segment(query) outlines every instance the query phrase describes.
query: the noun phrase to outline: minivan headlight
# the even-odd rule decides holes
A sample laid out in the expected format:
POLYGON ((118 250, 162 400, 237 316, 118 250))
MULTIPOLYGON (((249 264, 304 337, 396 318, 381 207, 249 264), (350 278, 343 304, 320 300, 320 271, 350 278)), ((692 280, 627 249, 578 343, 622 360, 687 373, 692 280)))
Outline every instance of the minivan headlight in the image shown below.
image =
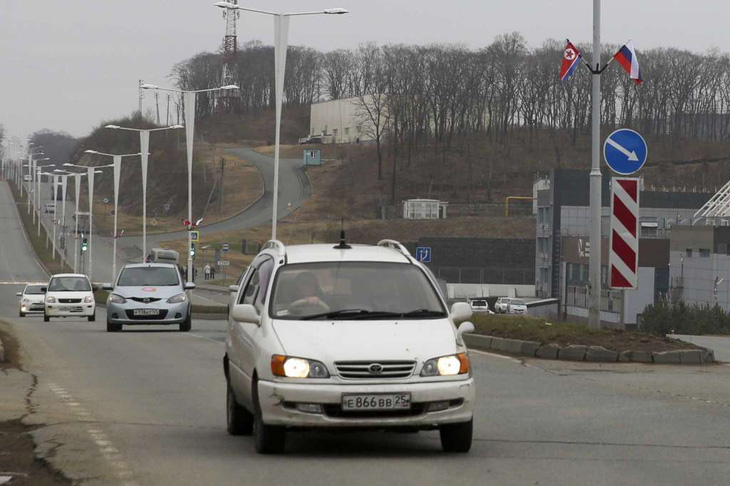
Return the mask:
POLYGON ((185 293, 181 293, 176 295, 175 295, 167 299, 167 303, 173 303, 171 304, 177 303, 181 303, 187 301, 187 297, 185 293))
POLYGON ((452 376, 469 373, 470 369, 470 365, 468 357, 466 353, 459 353, 461 354, 447 356, 431 359, 425 362, 420 375, 426 377, 433 376, 452 376))
POLYGON ((126 298, 123 297, 117 294, 111 293, 108 298, 108 302, 111 303, 119 304, 123 304, 127 302, 126 298))
POLYGON ((51 304, 56 303, 56 298, 52 296, 47 296, 45 300, 46 303, 51 304))
POLYGON ((273 355, 271 361, 271 367, 272 373, 276 376, 294 378, 329 378, 330 375, 325 365, 318 361, 301 358, 283 356, 281 355, 273 355))
POLYGON ((94 302, 94 300, 93 296, 89 295, 84 298, 84 303, 90 303, 94 302))

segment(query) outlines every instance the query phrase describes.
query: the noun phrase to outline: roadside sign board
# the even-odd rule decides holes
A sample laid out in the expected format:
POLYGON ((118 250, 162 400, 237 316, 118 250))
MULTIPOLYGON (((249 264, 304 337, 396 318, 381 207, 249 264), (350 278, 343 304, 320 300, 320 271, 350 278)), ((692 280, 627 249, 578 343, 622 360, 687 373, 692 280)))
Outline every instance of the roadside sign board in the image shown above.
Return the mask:
POLYGON ((639 220, 639 178, 613 178, 611 186, 611 214, 609 252, 609 287, 613 289, 636 289, 638 285, 639 220))
POLYGON ((426 263, 431 263, 431 247, 416 247, 416 258, 419 262, 426 263))
POLYGON ((229 250, 229 244, 227 243, 223 243, 222 247, 222 251, 224 252, 228 252, 229 250))
POLYGON ((628 129, 620 129, 613 132, 606 140, 603 148, 604 158, 609 167, 615 172, 622 175, 630 175, 640 170, 647 160, 648 152, 648 148, 646 142, 642 136, 634 130, 628 129))
POLYGON ((225 260, 221 260, 217 262, 218 266, 229 266, 230 262, 225 260))
POLYGON ((195 230, 191 231, 191 241, 199 241, 199 232, 198 230, 195 230))

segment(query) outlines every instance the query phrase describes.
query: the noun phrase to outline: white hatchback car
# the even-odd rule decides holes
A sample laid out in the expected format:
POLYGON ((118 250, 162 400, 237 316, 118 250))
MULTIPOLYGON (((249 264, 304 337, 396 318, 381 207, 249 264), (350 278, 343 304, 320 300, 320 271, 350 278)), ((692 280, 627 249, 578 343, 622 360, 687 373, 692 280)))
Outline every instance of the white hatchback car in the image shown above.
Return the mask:
POLYGON ((474 325, 464 321, 472 315, 468 303, 455 303, 449 312, 432 272, 415 260, 401 244, 387 239, 375 246, 347 245, 344 240, 338 245, 303 245, 286 247, 279 241, 269 241, 246 272, 230 314, 223 369, 227 380, 227 427, 230 435, 255 435, 256 450, 261 453, 278 453, 284 450, 287 430, 320 428, 439 430, 443 450, 454 452, 469 452, 472 440, 475 388, 463 333, 473 331, 474 325))
POLYGON ((95 321, 95 302, 91 283, 86 275, 80 274, 57 274, 51 278, 45 290, 45 298, 44 321, 48 322, 51 317, 87 317, 88 321, 95 321))

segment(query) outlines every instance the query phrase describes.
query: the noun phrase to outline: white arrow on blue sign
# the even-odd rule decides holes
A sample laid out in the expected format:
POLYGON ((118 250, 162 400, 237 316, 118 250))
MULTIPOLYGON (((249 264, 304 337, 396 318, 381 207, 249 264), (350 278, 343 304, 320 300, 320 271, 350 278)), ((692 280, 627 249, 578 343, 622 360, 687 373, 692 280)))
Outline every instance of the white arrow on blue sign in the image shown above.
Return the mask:
POLYGON ((426 263, 431 263, 431 247, 416 247, 416 258, 419 262, 426 263))
POLYGON ((646 142, 642 136, 634 130, 628 129, 620 129, 613 132, 606 140, 604 144, 604 158, 609 167, 615 172, 622 175, 629 175, 634 173, 641 169, 647 159, 648 153, 648 148, 646 142))

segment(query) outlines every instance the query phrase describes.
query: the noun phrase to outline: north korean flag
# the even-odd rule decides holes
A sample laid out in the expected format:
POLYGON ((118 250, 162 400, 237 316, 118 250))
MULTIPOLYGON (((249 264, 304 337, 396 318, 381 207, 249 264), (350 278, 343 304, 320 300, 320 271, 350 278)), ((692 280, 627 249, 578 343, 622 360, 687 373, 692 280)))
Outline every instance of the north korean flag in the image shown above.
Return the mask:
POLYGON ((578 66, 582 58, 581 54, 575 46, 569 41, 568 41, 565 48, 559 77, 562 82, 571 76, 578 66))

